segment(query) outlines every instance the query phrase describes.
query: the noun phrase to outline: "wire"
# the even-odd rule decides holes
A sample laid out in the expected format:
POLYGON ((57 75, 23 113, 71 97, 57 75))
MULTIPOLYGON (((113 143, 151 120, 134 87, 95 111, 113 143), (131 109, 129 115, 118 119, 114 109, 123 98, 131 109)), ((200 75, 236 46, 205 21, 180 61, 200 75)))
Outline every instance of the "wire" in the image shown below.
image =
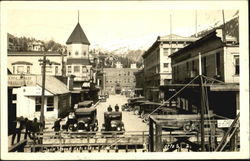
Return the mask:
MULTIPOLYGON (((183 87, 172 96, 166 101, 165 102, 169 101, 170 100, 176 96, 177 95, 189 85, 196 79, 200 76, 198 74, 196 77, 183 87)), ((149 114, 149 116, 155 112, 156 111, 163 106, 164 106, 164 102, 163 105, 161 105, 154 110, 149 114)))

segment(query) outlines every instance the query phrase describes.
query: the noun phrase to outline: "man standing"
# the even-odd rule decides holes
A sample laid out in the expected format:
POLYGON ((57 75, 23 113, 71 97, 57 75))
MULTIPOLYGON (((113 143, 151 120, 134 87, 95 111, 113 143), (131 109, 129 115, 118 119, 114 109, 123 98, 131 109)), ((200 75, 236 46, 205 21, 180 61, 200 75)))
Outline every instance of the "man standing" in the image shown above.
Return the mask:
POLYGON ((15 126, 14 134, 12 136, 12 143, 11 144, 13 145, 15 140, 16 134, 17 136, 17 144, 20 140, 21 134, 22 128, 23 130, 24 121, 22 116, 18 118, 17 119, 15 122, 16 125, 15 126))
POLYGON ((119 112, 119 108, 118 104, 116 104, 115 109, 116 112, 119 112))

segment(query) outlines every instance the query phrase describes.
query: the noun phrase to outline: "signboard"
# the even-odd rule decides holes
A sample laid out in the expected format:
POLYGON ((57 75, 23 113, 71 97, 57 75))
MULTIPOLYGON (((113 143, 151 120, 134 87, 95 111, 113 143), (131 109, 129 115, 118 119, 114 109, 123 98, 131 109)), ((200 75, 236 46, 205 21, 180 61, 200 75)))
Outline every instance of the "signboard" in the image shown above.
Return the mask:
POLYGON ((234 120, 232 119, 228 119, 226 120, 217 120, 217 124, 218 128, 226 128, 230 127, 232 123, 234 120))
MULTIPOLYGON (((26 96, 41 96, 42 94, 42 88, 39 86, 32 86, 34 87, 30 86, 32 87, 22 87, 23 89, 23 94, 26 96)), ((45 96, 53 96, 53 94, 52 94, 46 90, 45 91, 45 96)))
POLYGON ((32 86, 36 85, 36 76, 32 75, 33 76, 29 75, 22 75, 24 76, 18 75, 8 75, 8 87, 12 87, 25 86, 32 86))

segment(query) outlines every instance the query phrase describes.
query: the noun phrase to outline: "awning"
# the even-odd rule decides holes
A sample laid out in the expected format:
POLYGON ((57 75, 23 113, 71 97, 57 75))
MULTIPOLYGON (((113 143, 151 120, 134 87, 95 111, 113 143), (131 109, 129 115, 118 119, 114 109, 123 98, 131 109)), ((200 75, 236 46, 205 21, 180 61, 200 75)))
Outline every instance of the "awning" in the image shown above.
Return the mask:
MULTIPOLYGON (((56 78, 52 76, 46 76, 45 85, 45 89, 49 91, 50 92, 55 95, 69 93, 70 91, 68 90, 66 85, 62 82, 56 78)), ((42 76, 37 76, 37 84, 42 87, 42 76)))

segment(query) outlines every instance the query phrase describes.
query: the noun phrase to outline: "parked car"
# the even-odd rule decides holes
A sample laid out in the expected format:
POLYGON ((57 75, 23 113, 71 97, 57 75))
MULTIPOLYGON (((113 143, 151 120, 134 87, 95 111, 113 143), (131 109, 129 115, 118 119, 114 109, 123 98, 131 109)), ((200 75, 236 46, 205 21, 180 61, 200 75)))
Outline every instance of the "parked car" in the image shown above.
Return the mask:
MULTIPOLYGON (((147 124, 148 120, 149 114, 153 112, 154 110, 163 105, 164 104, 153 102, 148 102, 150 101, 144 103, 143 102, 140 106, 139 112, 141 117, 144 123, 145 121, 147 124)), ((158 114, 159 111, 157 109, 156 113, 158 114)))
POLYGON ((140 115, 141 114, 140 105, 150 101, 147 100, 139 100, 133 103, 133 107, 131 108, 134 112, 135 115, 140 115))
POLYGON ((75 109, 82 108, 88 108, 92 107, 93 103, 93 101, 91 100, 85 100, 87 101, 79 102, 75 107, 75 109))
POLYGON ((105 95, 99 95, 99 100, 102 102, 106 102, 107 96, 105 95))
POLYGON ((112 131, 116 131, 120 132, 117 134, 123 134, 125 130, 124 125, 124 123, 122 121, 122 112, 105 112, 104 115, 104 124, 102 125, 102 129, 100 130, 104 133, 102 134, 111 134, 106 132, 112 131))
POLYGON ((76 123, 76 128, 78 132, 89 131, 98 131, 98 126, 97 113, 96 108, 90 107, 92 108, 80 108, 76 109, 75 113, 76 123))
POLYGON ((132 111, 134 106, 134 103, 137 101, 141 100, 145 101, 145 98, 143 97, 136 97, 128 99, 128 103, 124 104, 122 107, 122 111, 132 111))

